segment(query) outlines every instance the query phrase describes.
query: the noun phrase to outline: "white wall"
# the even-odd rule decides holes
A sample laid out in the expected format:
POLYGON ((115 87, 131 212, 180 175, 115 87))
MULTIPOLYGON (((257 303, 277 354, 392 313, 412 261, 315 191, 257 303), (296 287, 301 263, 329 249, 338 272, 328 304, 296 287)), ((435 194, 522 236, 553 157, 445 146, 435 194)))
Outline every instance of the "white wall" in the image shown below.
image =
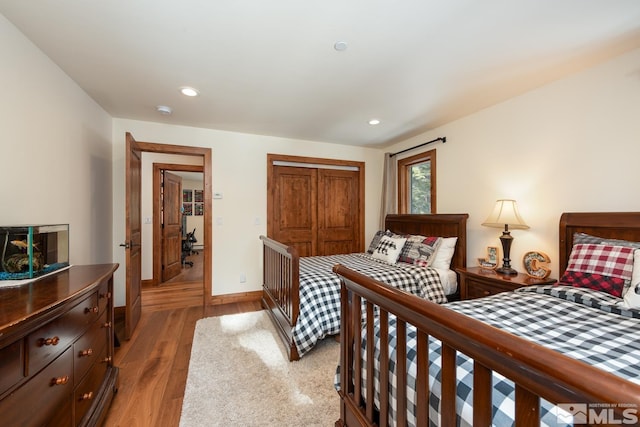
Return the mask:
POLYGON ((542 250, 552 258, 552 277, 558 277, 558 225, 561 212, 596 211, 640 211, 637 185, 640 181, 640 49, 489 108, 393 146, 387 151, 397 151, 440 136, 447 136, 447 143, 437 145, 437 206, 440 213, 468 212, 468 261, 471 265, 478 256, 483 256, 486 246, 499 246, 500 230, 480 226, 490 213, 496 199, 513 198, 517 200, 520 212, 531 229, 513 231, 514 240, 511 252, 512 265, 522 272, 522 256, 528 250, 542 250))
POLYGON ((112 261, 112 200, 111 117, 102 109, 46 56, 0 14, 0 51, 3 57, 0 72, 2 91, 0 98, 0 127, 2 134, 0 145, 0 225, 70 223, 70 260, 72 264, 104 263, 112 261))
MULTIPOLYGON (((267 153, 362 161, 366 162, 365 225, 365 239, 370 239, 377 229, 379 213, 379 197, 381 185, 382 152, 378 150, 340 145, 245 134, 122 119, 114 119, 113 134, 113 184, 114 194, 113 217, 113 234, 115 241, 123 240, 125 223, 124 212, 124 172, 125 132, 131 132, 136 140, 140 141, 212 148, 212 187, 214 192, 223 192, 223 199, 213 200, 213 243, 212 258, 213 274, 212 293, 218 295, 261 290, 262 271, 259 235, 266 234, 266 201, 267 153), (240 283, 241 272, 246 274, 247 283, 240 283), (223 225, 216 224, 219 217, 223 225), (254 225, 257 217, 260 224, 254 225)), ((115 285, 116 305, 124 305, 125 292, 124 283, 124 270, 116 272, 115 285)), ((117 262, 124 263, 124 252, 115 247, 113 257, 117 262)))

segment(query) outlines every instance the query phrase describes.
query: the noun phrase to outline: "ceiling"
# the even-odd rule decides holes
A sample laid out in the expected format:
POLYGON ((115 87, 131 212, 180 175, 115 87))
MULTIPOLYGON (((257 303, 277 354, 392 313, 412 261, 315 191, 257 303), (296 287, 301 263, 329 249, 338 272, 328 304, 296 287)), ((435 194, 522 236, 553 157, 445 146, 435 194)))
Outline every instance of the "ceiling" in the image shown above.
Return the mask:
POLYGON ((29 38, 113 117, 150 121, 280 137, 365 146, 385 146, 426 131, 640 46, 640 0, 333 0, 313 1, 291 0, 141 0, 125 1, 57 0, 0 0, 0 12, 29 38), (201 95, 190 99, 178 93, 181 86, 195 87, 201 95), (159 104, 172 107, 172 115, 162 115, 155 110, 159 104), (335 50, 335 42, 346 42, 346 50, 335 50), (374 127, 367 123, 372 117, 382 122, 374 127))

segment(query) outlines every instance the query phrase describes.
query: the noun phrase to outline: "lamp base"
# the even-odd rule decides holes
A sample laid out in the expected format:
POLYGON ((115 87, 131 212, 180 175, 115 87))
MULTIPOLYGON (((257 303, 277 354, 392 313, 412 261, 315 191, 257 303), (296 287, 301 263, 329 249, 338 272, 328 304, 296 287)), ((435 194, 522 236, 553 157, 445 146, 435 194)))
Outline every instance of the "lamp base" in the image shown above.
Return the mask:
POLYGON ((504 275, 517 275, 518 273, 515 269, 508 267, 503 267, 500 267, 495 270, 497 272, 504 275))

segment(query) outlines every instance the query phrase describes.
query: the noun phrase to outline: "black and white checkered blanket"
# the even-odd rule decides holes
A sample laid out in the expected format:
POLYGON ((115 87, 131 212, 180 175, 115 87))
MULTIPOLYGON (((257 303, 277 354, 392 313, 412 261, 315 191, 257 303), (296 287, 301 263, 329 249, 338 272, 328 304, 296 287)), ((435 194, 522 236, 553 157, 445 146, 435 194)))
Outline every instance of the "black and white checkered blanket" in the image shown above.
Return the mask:
MULTIPOLYGON (((596 291, 565 286, 534 286, 485 298, 451 303, 446 306, 454 310, 604 370, 636 383, 640 383, 640 311, 622 308, 620 299, 596 291)), ((472 426, 472 409, 473 361, 463 354, 457 353, 457 390, 456 409, 458 416, 458 426, 472 426)), ((514 384, 499 374, 493 373, 493 425, 500 427, 514 425, 514 384)), ((430 396, 430 426, 439 426, 441 347, 439 340, 430 338, 429 370, 430 396)), ((416 329, 407 324, 408 374, 407 406, 409 425, 415 425, 416 343, 416 329)), ((573 425, 564 423, 567 415, 550 403, 542 400, 541 409, 541 426, 573 425)), ((391 360, 396 360, 395 317, 389 316, 389 352, 391 360)), ((396 393, 391 389, 389 409, 395 418, 396 393)), ((395 362, 391 364, 390 383, 393 388, 396 383, 395 362)), ((379 342, 376 338, 375 354, 379 356, 379 342)), ((376 387, 378 387, 378 366, 376 357, 376 387)), ((375 405, 379 408, 379 396, 376 391, 375 405)))
POLYGON ((301 357, 311 349, 321 338, 340 333, 340 279, 332 270, 333 266, 340 264, 375 279, 434 302, 443 303, 447 301, 438 273, 435 269, 400 263, 392 265, 376 259, 365 253, 310 257, 300 258, 300 292, 299 315, 293 330, 294 339, 298 352, 301 357))

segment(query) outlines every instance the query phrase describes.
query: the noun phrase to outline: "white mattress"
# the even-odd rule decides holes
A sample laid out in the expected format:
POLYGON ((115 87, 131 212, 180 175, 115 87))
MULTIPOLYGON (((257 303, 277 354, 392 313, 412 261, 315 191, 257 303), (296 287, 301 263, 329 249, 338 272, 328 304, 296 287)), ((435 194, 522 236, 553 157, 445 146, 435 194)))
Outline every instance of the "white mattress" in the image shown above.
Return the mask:
POLYGON ((454 270, 450 270, 436 269, 440 277, 441 281, 445 294, 445 295, 449 295, 454 294, 457 290, 457 275, 454 270))

